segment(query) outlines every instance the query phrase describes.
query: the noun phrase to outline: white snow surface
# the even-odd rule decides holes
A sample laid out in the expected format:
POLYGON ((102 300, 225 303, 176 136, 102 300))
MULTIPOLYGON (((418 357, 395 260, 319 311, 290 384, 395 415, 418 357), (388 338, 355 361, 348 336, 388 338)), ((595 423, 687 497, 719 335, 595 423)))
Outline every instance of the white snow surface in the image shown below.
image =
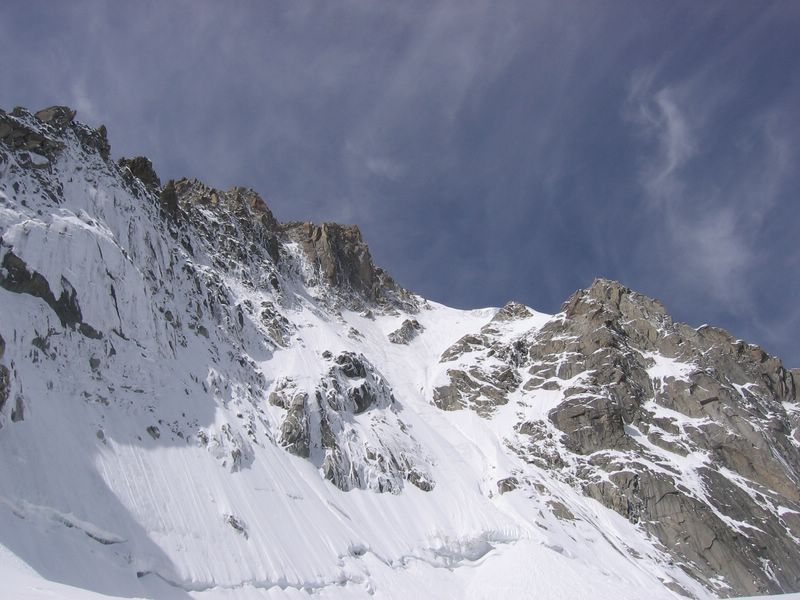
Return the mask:
MULTIPOLYGON (((190 259, 163 229, 157 209, 131 193, 96 155, 85 156, 76 144, 67 147, 52 169, 63 184, 64 202, 57 206, 40 195, 34 179, 0 164, 0 259, 10 249, 44 277, 56 296, 70 287, 76 291, 84 321, 105 336, 99 341, 62 327, 51 308, 37 298, 0 289, 0 332, 7 343, 3 361, 13 375, 9 406, 21 398, 25 418, 11 423, 7 406, 0 418, 0 591, 2 598, 195 598, 204 600, 266 598, 538 598, 652 599, 680 597, 662 584, 675 581, 701 599, 713 596, 678 568, 630 522, 521 459, 507 448, 520 415, 543 420, 559 393, 541 390, 516 397, 488 420, 468 411, 444 412, 431 403, 433 389, 447 366, 439 363, 441 353, 465 334, 476 332, 493 318, 498 309, 457 310, 430 302, 417 314, 380 314, 371 319, 357 312, 332 313, 308 293, 282 312, 296 328, 286 349, 269 342, 255 320, 223 327, 217 315, 188 316, 199 306, 190 277, 182 277, 182 267, 190 263, 202 274, 210 264, 190 259), (276 443, 283 411, 267 403, 267 394, 281 377, 291 375, 299 389, 311 390, 327 370, 324 351, 363 353, 392 387, 402 421, 436 484, 429 493, 407 484, 399 495, 358 489, 343 492, 324 479, 314 462, 289 454, 276 443), (407 345, 387 343, 387 336, 409 317, 417 318, 424 330, 407 345), (529 486, 499 495, 496 481, 518 473, 543 483, 546 493, 529 486), (251 362, 266 382, 262 393, 243 377, 242 359, 251 362), (554 500, 568 505, 576 520, 559 519, 551 508, 554 500), (236 468, 232 450, 244 457, 236 468), (211 441, 200 444, 200 431, 211 441)), ((274 292, 245 287, 224 273, 221 278, 235 305, 275 301, 274 292)), ((509 337, 531 334, 551 317, 536 312, 531 319, 507 325, 509 337)), ((654 377, 681 377, 687 366, 656 359, 654 377)))

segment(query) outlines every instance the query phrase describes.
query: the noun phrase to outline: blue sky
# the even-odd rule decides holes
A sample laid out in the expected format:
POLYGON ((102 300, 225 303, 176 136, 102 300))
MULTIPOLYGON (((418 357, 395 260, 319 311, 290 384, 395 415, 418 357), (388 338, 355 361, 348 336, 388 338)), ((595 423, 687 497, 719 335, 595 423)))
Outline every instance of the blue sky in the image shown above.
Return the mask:
POLYGON ((434 300, 461 307, 501 305, 511 298, 552 313, 575 290, 603 275, 663 301, 674 317, 694 325, 713 323, 782 357, 788 366, 800 368, 800 168, 800 2, 685 1, 433 2, 57 2, 5 0, 0 7, 0 107, 67 104, 77 108, 81 121, 108 125, 113 156, 146 154, 163 179, 191 175, 219 188, 245 184, 258 190, 281 220, 330 220, 359 224, 376 260, 403 285, 434 300))

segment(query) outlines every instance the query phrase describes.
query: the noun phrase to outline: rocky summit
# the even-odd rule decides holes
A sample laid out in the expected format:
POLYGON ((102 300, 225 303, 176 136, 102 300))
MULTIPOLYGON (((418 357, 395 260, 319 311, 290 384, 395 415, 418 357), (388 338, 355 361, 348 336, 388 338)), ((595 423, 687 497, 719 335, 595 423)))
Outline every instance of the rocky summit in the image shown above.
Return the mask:
POLYGON ((194 179, 162 180, 147 157, 112 159, 106 129, 82 125, 68 107, 55 106, 33 113, 21 108, 0 113, 0 486, 0 574, 32 597, 105 598, 484 598, 502 593, 507 598, 708 598, 800 592, 800 371, 717 328, 676 323, 659 302, 604 278, 573 294, 553 316, 512 301, 500 309, 455 310, 414 295, 376 265, 357 226, 279 221, 257 191, 236 187, 224 192, 194 179))

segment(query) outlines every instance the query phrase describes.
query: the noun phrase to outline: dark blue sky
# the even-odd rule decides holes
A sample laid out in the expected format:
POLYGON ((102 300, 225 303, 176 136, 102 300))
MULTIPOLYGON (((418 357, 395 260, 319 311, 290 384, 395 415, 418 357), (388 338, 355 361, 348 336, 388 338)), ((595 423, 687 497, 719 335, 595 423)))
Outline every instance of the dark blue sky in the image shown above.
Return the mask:
POLYGON ((359 224, 377 260, 405 286, 432 299, 462 308, 501 304, 512 298, 552 313, 569 294, 603 275, 662 300, 673 315, 694 325, 712 322, 783 357, 788 366, 800 366, 800 162, 800 1, 689 1, 353 2, 65 2, 3 0, 0 10, 0 106, 37 108, 56 103, 74 106, 84 122, 108 125, 113 154, 150 156, 162 178, 195 176, 214 186, 248 185, 259 191, 280 219, 332 220, 359 224))

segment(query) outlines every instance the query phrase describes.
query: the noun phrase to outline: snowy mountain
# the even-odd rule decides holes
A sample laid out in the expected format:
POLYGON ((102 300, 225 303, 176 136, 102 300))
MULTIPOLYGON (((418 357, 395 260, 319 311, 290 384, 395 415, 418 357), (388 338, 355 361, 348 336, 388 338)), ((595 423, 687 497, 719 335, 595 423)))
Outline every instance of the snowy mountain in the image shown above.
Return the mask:
POLYGON ((721 597, 800 591, 800 371, 785 370, 778 359, 711 326, 694 328, 673 321, 659 303, 605 279, 575 293, 554 316, 512 302, 500 309, 458 310, 430 302, 404 289, 374 263, 356 226, 278 222, 258 194, 248 189, 215 190, 195 180, 161 182, 147 158, 112 160, 105 130, 80 125, 65 106, 33 113, 20 109, 0 114, 0 518, 0 587, 13 597, 272 598, 627 598, 721 597))

